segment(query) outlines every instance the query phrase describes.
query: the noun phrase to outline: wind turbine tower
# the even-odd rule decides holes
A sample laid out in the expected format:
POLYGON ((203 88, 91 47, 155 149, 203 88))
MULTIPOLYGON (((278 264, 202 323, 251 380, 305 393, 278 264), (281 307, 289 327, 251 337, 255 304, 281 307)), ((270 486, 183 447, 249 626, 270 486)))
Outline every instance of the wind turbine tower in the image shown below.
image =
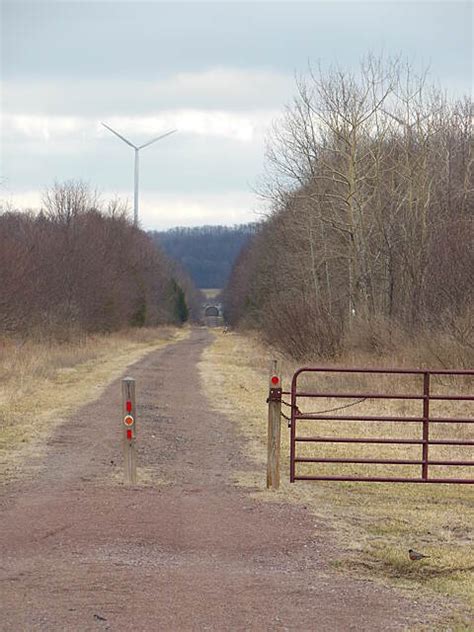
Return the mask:
POLYGON ((144 148, 176 132, 178 130, 171 130, 139 146, 137 146, 106 124, 102 123, 103 126, 123 141, 134 149, 135 156, 134 175, 134 225, 138 226, 139 199, 139 151, 144 148))

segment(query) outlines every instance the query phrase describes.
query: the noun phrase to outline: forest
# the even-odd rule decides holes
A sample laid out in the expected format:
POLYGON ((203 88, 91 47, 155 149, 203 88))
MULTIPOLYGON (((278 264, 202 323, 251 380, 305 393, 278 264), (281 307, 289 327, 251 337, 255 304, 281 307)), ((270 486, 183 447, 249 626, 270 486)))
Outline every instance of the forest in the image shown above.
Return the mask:
POLYGON ((0 211, 0 281, 2 290, 0 294, 0 334, 31 335, 69 340, 83 333, 106 332, 128 327, 174 323, 178 324, 199 313, 199 296, 188 276, 161 251, 145 232, 133 226, 128 217, 127 209, 117 200, 105 202, 87 185, 78 180, 57 184, 45 192, 41 211, 37 213, 5 208, 0 211))
POLYGON ((298 80, 294 100, 274 126, 267 145, 265 178, 260 192, 272 207, 270 217, 238 256, 225 292, 227 319, 233 324, 258 329, 264 337, 295 357, 335 357, 354 348, 382 354, 416 342, 425 346, 428 354, 442 364, 469 365, 474 351, 472 272, 474 268, 472 106, 470 98, 451 99, 429 83, 426 73, 417 74, 402 61, 368 57, 362 62, 357 72, 312 68, 307 76, 298 80))
POLYGON ((196 286, 203 289, 210 288, 224 288, 227 282, 234 262, 239 253, 248 240, 257 230, 257 224, 244 224, 231 227, 227 226, 206 226, 190 228, 176 228, 163 232, 149 232, 152 238, 166 253, 170 257, 178 262, 186 269, 196 286))

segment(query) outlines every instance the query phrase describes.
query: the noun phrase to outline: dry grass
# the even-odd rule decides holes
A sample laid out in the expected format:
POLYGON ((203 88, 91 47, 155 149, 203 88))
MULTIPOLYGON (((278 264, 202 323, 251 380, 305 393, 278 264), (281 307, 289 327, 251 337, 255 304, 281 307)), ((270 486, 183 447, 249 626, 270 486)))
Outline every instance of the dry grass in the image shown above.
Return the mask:
POLYGON ((97 398, 108 384, 121 375, 125 367, 138 360, 150 351, 187 336, 189 329, 161 328, 135 329, 119 333, 91 336, 76 344, 58 344, 29 341, 20 343, 10 339, 0 339, 0 479, 9 479, 19 474, 25 457, 40 454, 45 441, 57 425, 79 406, 97 398))
MULTIPOLYGON (((336 565, 347 572, 355 572, 411 590, 426 590, 454 597, 459 604, 460 629, 466 629, 462 621, 467 618, 467 605, 474 597, 473 586, 474 552, 472 547, 474 515, 473 491, 471 486, 328 482, 288 482, 289 460, 289 432, 284 424, 282 435, 282 485, 278 492, 260 492, 259 497, 278 501, 282 500, 305 504, 322 521, 333 529, 340 553, 336 565), (412 563, 406 554, 410 547, 423 551, 432 557, 420 563, 412 563)), ((245 486, 263 488, 265 484, 266 442, 266 398, 271 352, 255 340, 238 334, 224 334, 216 332, 214 344, 206 351, 200 366, 207 394, 217 409, 233 418, 248 441, 248 451, 256 461, 256 472, 236 474, 239 483, 245 486)), ((347 455, 388 456, 386 446, 340 446, 322 446, 325 456, 347 455)), ((323 422, 320 427, 328 434, 378 436, 380 424, 370 423, 363 432, 354 422, 335 425, 323 422)), ((348 474, 372 475, 376 467, 389 472, 391 466, 349 466, 342 470, 348 474)), ((392 402, 384 404, 386 414, 402 407, 404 414, 414 414, 415 403, 392 402)), ((295 367, 283 358, 284 388, 288 389, 291 375, 295 367)), ((337 405, 332 400, 315 403, 313 399, 306 410, 321 410, 337 405)), ((419 457, 403 446, 389 453, 394 458, 419 457)), ((449 432, 450 436, 467 436, 467 426, 458 425, 449 432)), ((358 405, 357 412, 374 412, 374 404, 366 401, 358 405)), ((384 423, 383 432, 389 436, 400 436, 400 431, 384 423)), ((397 391, 408 392, 416 386, 402 381, 397 384, 397 391)), ((442 448, 436 456, 453 458, 453 448, 442 448)), ((363 388, 362 383, 352 384, 346 382, 337 392, 353 387, 363 388)), ((405 475, 413 475, 412 466, 403 466, 405 475)), ((440 391, 454 386, 441 383, 436 386, 440 391)), ((323 434, 322 430, 315 431, 314 424, 310 434, 323 434)), ((440 428, 434 431, 441 436, 447 431, 440 428)), ((443 404, 453 414, 455 406, 443 404)), ((311 450, 310 445, 303 444, 303 452, 311 450)), ((461 470, 455 473, 465 477, 466 472, 461 470)), ((419 432, 419 426, 406 432, 419 432)), ((299 422, 310 425, 316 422, 299 422)))

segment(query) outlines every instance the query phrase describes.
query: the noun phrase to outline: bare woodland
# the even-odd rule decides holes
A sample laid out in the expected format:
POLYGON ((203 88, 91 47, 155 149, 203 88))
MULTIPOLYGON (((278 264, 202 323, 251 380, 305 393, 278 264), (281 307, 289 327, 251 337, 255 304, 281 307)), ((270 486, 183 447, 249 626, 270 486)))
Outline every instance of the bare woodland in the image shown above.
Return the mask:
POLYGON ((188 307, 198 304, 196 293, 186 275, 172 264, 143 231, 133 226, 123 205, 116 200, 105 204, 85 183, 74 181, 56 185, 44 194, 42 211, 38 214, 4 208, 0 213, 0 334, 32 334, 63 339, 72 339, 83 333, 112 331, 125 327, 181 322, 188 317, 188 307))
POLYGON ((419 75, 398 60, 387 61, 369 56, 361 64, 358 72, 352 73, 336 68, 325 72, 311 68, 308 76, 298 81, 296 97, 274 129, 268 143, 266 177, 262 193, 271 203, 272 213, 236 263, 226 294, 227 316, 233 322, 255 327, 295 357, 316 355, 332 357, 355 345, 374 352, 388 352, 400 342, 424 337, 433 355, 442 363, 468 363, 474 351, 473 328, 473 188, 472 105, 470 98, 453 101, 428 84, 426 75, 419 75))

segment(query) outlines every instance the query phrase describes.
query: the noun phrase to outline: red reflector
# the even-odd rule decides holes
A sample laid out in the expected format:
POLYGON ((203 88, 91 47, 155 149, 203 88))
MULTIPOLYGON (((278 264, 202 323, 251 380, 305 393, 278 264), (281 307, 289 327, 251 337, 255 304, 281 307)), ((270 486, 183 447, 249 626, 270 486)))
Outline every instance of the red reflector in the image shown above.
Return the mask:
POLYGON ((132 410, 132 402, 129 400, 127 400, 126 403, 126 408, 127 412, 131 412, 132 410))
POLYGON ((272 384, 275 385, 279 383, 279 377, 275 376, 272 376, 271 381, 272 384))
POLYGON ((127 429, 127 438, 128 440, 132 440, 132 431, 131 429, 127 429))

